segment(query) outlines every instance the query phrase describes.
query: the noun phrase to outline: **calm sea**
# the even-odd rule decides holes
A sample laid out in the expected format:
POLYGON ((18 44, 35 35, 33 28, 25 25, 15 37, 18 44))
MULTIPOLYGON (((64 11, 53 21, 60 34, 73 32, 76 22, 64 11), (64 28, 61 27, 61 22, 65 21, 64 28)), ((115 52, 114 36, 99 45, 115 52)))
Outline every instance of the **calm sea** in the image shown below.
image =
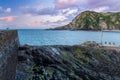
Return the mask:
POLYGON ((22 45, 26 44, 33 45, 78 45, 84 42, 89 41, 95 41, 99 43, 101 42, 101 39, 104 44, 106 41, 108 45, 109 42, 114 43, 115 43, 116 46, 119 46, 120 44, 120 32, 103 32, 103 37, 101 38, 101 32, 85 31, 76 31, 62 30, 58 31, 60 30, 46 30, 32 29, 29 29, 25 30, 18 30, 19 38, 21 46, 22 45))

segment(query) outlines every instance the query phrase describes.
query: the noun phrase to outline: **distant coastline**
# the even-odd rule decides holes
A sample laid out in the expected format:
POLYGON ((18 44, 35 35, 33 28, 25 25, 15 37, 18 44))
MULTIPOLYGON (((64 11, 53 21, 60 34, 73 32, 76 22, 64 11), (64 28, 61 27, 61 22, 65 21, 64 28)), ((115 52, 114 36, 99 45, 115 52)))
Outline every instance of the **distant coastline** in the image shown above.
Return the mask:
POLYGON ((110 32, 120 32, 120 30, 93 30, 89 29, 91 30, 83 29, 44 29, 47 30, 63 30, 76 31, 97 31, 110 32))

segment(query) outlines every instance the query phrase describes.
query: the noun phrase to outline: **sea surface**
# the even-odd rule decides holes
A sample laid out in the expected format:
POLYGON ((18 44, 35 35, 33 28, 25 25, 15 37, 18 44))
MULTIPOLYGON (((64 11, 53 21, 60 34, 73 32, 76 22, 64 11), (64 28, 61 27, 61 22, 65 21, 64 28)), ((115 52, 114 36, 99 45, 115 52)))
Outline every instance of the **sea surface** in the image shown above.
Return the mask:
POLYGON ((78 45, 87 41, 94 41, 98 43, 102 43, 101 42, 105 45, 105 42, 107 42, 106 46, 107 45, 109 45, 109 41, 110 42, 112 46, 114 42, 115 46, 120 46, 120 32, 103 32, 103 33, 99 31, 100 32, 94 31, 78 31, 62 30, 48 30, 32 29, 20 29, 22 30, 18 30, 18 33, 21 46, 22 45, 26 44, 31 45, 40 45, 38 46, 45 45, 78 45))

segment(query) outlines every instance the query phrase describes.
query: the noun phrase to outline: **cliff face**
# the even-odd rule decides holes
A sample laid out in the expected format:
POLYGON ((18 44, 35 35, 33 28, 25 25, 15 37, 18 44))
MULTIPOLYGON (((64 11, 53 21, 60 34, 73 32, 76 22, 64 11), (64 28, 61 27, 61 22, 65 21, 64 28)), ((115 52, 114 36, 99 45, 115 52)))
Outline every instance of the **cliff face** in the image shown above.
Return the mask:
POLYGON ((17 31, 13 31, 15 30, 11 31, 0 31, 0 80, 15 80, 16 68, 17 59, 17 55, 19 43, 18 40, 19 42, 18 38, 17 31))
POLYGON ((31 79, 36 76, 34 75, 36 74, 40 75, 35 77, 37 78, 40 77, 40 79, 45 80, 120 80, 120 50, 118 50, 102 48, 100 46, 94 47, 96 45, 88 46, 90 47, 82 46, 43 46, 39 47, 31 46, 24 46, 19 48, 19 54, 18 58, 17 73, 16 75, 17 79, 15 80, 26 80, 31 79))
POLYGON ((65 29, 76 30, 80 30, 78 29, 83 30, 103 30, 101 29, 110 30, 120 30, 120 12, 115 12, 111 13, 113 12, 103 13, 99 13, 91 11, 86 11, 81 13, 73 19, 72 22, 64 26, 55 28, 56 29, 60 30, 61 29, 65 29))

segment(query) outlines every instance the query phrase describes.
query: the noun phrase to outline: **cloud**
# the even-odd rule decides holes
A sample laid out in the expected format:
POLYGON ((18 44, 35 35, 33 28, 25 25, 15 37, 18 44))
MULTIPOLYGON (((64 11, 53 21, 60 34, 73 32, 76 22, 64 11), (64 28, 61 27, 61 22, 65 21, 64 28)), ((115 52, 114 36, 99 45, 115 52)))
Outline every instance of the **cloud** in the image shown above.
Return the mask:
POLYGON ((0 5, 0 11, 2 11, 2 7, 0 5))
POLYGON ((34 16, 29 18, 29 20, 41 22, 46 23, 50 22, 49 23, 59 22, 57 21, 63 21, 67 20, 67 17, 63 15, 40 15, 38 16, 34 16))
POLYGON ((65 16, 68 16, 76 14, 78 11, 77 7, 76 9, 70 9, 66 12, 65 16))
POLYGON ((11 22, 12 22, 17 18, 19 17, 17 16, 9 16, 5 17, 0 17, 0 21, 11 22))
POLYGON ((50 6, 38 6, 30 7, 26 6, 28 7, 21 7, 20 9, 23 13, 27 14, 40 15, 46 15, 51 14, 49 15, 54 15, 58 12, 57 11, 54 7, 50 6))
POLYGON ((85 4, 86 2, 86 0, 70 0, 72 1, 68 0, 56 0, 55 4, 56 8, 61 9, 63 9, 76 6, 85 4))
POLYGON ((66 17, 62 15, 58 15, 54 16, 47 15, 43 17, 43 21, 48 22, 52 22, 50 23, 61 21, 63 21, 67 19, 66 17))
MULTIPOLYGON (((32 21, 26 22, 24 25, 25 26, 30 26, 28 27, 32 26, 33 27, 34 26, 39 27, 44 25, 45 24, 41 21, 34 20, 32 21)), ((23 24, 21 24, 22 25, 23 27, 23 24)))
POLYGON ((93 10, 98 8, 99 10, 102 9, 107 9, 105 10, 100 10, 103 11, 109 11, 107 12, 114 11, 120 11, 120 7, 119 9, 120 5, 120 0, 108 0, 104 1, 100 0, 88 0, 87 3, 88 1, 88 5, 89 9, 93 9, 93 10))
POLYGON ((100 12, 104 12, 109 10, 110 8, 107 6, 102 6, 104 7, 100 7, 93 9, 93 11, 100 12))
POLYGON ((26 17, 30 17, 34 16, 30 13, 25 14, 26 17))
POLYGON ((77 8, 73 8, 61 9, 57 9, 54 7, 47 7, 43 6, 45 7, 41 6, 40 8, 36 6, 36 7, 31 8, 33 7, 22 7, 21 9, 26 17, 32 17, 33 20, 36 19, 40 18, 38 19, 41 20, 43 22, 49 22, 54 23, 55 22, 64 21, 68 19, 70 17, 72 16, 70 15, 75 15, 78 11, 78 9, 77 8))
POLYGON ((63 8, 61 9, 65 8, 68 8, 69 6, 73 6, 77 4, 78 0, 70 0, 72 1, 68 0, 56 0, 56 6, 55 4, 56 8, 61 8, 59 9, 63 8))
POLYGON ((72 1, 68 0, 56 0, 55 2, 55 6, 57 9, 61 9, 74 8, 72 7, 77 8, 78 8, 80 12, 83 11, 88 10, 92 10, 90 9, 94 10, 96 8, 105 7, 106 6, 110 8, 106 11, 120 11, 120 8, 117 7, 120 7, 120 1, 118 0, 104 0, 106 1, 98 0, 70 0, 72 1))
POLYGON ((120 11, 120 0, 104 0, 106 1, 98 0, 53 0, 46 0, 41 2, 41 0, 36 0, 39 2, 37 3, 32 1, 32 4, 25 4, 18 7, 14 6, 12 8, 5 5, 4 6, 3 8, 1 5, 0 10, 0 25, 4 25, 8 26, 12 25, 13 26, 28 26, 29 29, 31 27, 36 28, 32 26, 37 26, 38 29, 41 26, 45 27, 46 26, 52 26, 50 27, 57 26, 66 25, 68 23, 76 16, 81 12, 85 11, 86 10, 90 10, 98 12, 105 12, 116 11, 120 11), (43 5, 46 4, 48 5, 43 5), (14 16, 9 16, 12 15, 14 16), (2 17, 5 16, 7 17, 2 17), (16 15, 18 16, 15 16, 16 15))
POLYGON ((11 8, 7 8, 5 11, 5 12, 10 13, 11 12, 11 8))
POLYGON ((12 9, 10 8, 2 9, 4 8, 0 6, 0 14, 12 13, 11 12, 12 9))
POLYGON ((26 28, 48 28, 56 26, 60 26, 64 23, 62 22, 66 22, 67 21, 67 17, 66 17, 62 15, 44 15, 30 16, 29 17, 24 15, 20 17, 19 17, 16 19, 11 19, 8 17, 0 17, 0 23, 2 21, 3 24, 4 22, 4 26, 11 26, 16 27, 16 25, 19 29, 20 28, 24 26, 26 26, 26 28))

